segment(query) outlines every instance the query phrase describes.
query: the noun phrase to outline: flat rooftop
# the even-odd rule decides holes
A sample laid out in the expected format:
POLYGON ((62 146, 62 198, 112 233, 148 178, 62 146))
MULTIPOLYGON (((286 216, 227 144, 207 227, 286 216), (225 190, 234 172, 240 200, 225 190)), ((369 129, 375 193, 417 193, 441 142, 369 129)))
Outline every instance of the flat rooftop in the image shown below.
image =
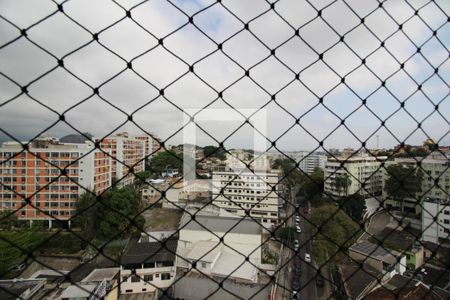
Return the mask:
POLYGON ((393 264, 397 262, 397 257, 399 253, 395 251, 390 252, 383 247, 382 246, 365 241, 354 244, 349 249, 349 250, 357 252, 365 256, 377 259, 386 263, 393 264))
POLYGON ((169 239, 163 242, 138 242, 138 238, 133 238, 130 243, 122 259, 122 264, 140 264, 144 263, 153 262, 174 261, 177 247, 177 239, 169 239))
POLYGON ((225 217, 202 215, 195 215, 195 220, 189 213, 184 213, 181 219, 179 229, 182 230, 205 231, 205 230, 210 231, 216 233, 229 233, 252 234, 254 235, 261 234, 261 226, 253 220, 248 217, 241 218, 233 217, 225 217))

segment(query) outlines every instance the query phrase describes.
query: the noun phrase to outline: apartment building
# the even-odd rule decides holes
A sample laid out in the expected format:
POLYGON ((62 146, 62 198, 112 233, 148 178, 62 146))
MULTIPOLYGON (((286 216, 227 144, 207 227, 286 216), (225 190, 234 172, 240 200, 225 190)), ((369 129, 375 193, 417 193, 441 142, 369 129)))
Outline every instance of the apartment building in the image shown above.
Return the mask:
POLYGON ((212 192, 213 204, 229 212, 242 217, 247 215, 246 212, 248 210, 249 216, 260 221, 262 225, 269 227, 278 223, 278 192, 279 173, 275 171, 269 171, 231 170, 225 167, 222 171, 218 170, 213 172, 212 181, 212 192))
POLYGON ((100 193, 111 186, 111 158, 103 152, 95 148, 93 143, 89 141, 83 144, 61 144, 56 139, 44 137, 37 138, 29 146, 26 152, 18 142, 5 142, 0 149, 0 210, 17 210, 17 217, 22 220, 48 220, 50 226, 53 219, 69 222, 76 209, 76 203, 81 195, 88 189, 100 193), (29 203, 25 200, 29 198, 29 203))
POLYGON ((422 220, 422 240, 432 242, 436 244, 440 244, 440 239, 450 239, 450 200, 443 200, 427 198, 422 204, 423 207, 421 216, 422 220))
POLYGON ((145 140, 138 139, 134 137, 129 136, 127 132, 123 132, 103 139, 100 142, 102 151, 110 151, 112 158, 112 175, 113 181, 118 181, 118 186, 124 186, 133 184, 135 177, 133 173, 138 173, 145 170, 145 162, 146 144, 145 140))
POLYGON ((157 150, 153 148, 154 143, 153 142, 154 139, 151 136, 147 135, 139 135, 141 136, 136 136, 135 139, 143 142, 144 144, 144 153, 145 159, 150 159, 152 155, 153 151, 157 150))
MULTIPOLYGON (((404 199, 402 203, 399 201, 389 198, 384 188, 383 190, 383 195, 386 207, 393 208, 398 208, 403 207, 403 210, 409 212, 416 214, 420 214, 422 210, 422 206, 418 203, 417 199, 421 200, 428 199, 432 202, 445 202, 450 200, 450 159, 445 155, 440 152, 436 151, 431 153, 426 157, 408 158, 396 158, 395 160, 386 162, 386 167, 393 165, 401 165, 418 168, 418 162, 420 162, 420 169, 424 173, 422 182, 421 193, 409 199, 404 199)), ((383 176, 386 180, 389 175, 385 169, 383 169, 384 174, 383 176)))
POLYGON ((325 170, 325 164, 327 160, 327 156, 323 154, 315 153, 311 153, 307 151, 298 151, 287 154, 293 159, 299 163, 299 168, 304 172, 308 174, 311 174, 317 169, 325 170))
POLYGON ((385 161, 388 157, 380 156, 376 157, 365 154, 359 154, 356 156, 344 156, 337 158, 329 157, 326 162, 325 165, 324 179, 325 177, 324 192, 329 195, 338 196, 352 195, 358 193, 366 198, 381 194, 383 181, 382 179, 383 173, 380 167, 381 163, 385 161), (344 178, 348 177, 348 186, 345 187, 339 184, 339 178, 344 178))

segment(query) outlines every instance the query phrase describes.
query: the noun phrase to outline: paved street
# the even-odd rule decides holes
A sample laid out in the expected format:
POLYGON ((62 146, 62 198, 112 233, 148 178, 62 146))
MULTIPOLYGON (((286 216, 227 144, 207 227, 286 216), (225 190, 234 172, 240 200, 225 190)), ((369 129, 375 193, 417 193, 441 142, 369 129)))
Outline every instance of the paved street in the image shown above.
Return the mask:
MULTIPOLYGON (((276 299, 291 299, 293 286, 294 272, 295 266, 293 256, 297 255, 300 262, 301 275, 300 278, 300 299, 330 299, 330 284, 326 279, 324 287, 317 287, 315 277, 317 271, 312 254, 312 239, 309 233, 309 224, 304 218, 308 216, 303 213, 303 207, 300 207, 299 213, 295 212, 295 207, 289 204, 286 210, 286 216, 293 216, 287 220, 287 226, 295 228, 295 216, 300 214, 300 226, 302 231, 301 233, 297 233, 285 244, 291 245, 296 238, 299 241, 300 247, 297 253, 295 253, 288 247, 284 246, 281 256, 282 261, 282 265, 287 264, 281 270, 278 277, 278 285, 276 299), (310 254, 312 259, 309 263, 305 262, 305 255, 306 253, 310 254), (288 264, 285 263, 290 260, 292 261, 288 264)), ((297 200, 293 191, 290 199, 296 199, 295 203, 296 206, 300 199, 297 200)), ((325 278, 329 278, 325 271, 322 272, 325 278)))

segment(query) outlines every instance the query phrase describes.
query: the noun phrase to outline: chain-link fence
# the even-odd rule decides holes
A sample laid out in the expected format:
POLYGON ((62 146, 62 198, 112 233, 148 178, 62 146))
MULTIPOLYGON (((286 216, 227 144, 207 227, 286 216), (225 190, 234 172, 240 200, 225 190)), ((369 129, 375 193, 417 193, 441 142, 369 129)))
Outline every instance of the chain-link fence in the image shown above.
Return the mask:
POLYGON ((161 298, 184 299, 450 299, 449 240, 450 229, 449 88, 450 7, 448 1, 336 1, 209 1, 205 0, 91 1, 3 1, 0 5, 0 83, 1 87, 0 122, 0 213, 0 294, 2 299, 157 299, 161 298))

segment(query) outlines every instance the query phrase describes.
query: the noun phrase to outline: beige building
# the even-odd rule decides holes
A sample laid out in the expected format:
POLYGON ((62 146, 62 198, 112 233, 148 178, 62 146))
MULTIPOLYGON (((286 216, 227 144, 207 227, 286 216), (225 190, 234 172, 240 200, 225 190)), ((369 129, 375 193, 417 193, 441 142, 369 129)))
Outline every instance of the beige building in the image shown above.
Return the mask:
POLYGON ((324 179, 325 177, 324 192, 329 195, 338 196, 352 195, 358 193, 366 198, 382 194, 382 172, 381 163, 385 161, 388 157, 376 157, 365 154, 358 154, 357 156, 333 158, 329 158, 325 164, 324 179), (339 178, 347 177, 349 181, 349 185, 345 188, 338 185, 336 183, 339 178))
MULTIPOLYGON (((418 215, 422 213, 422 202, 425 200, 429 200, 431 207, 433 202, 445 202, 450 201, 450 159, 439 152, 433 152, 424 158, 419 157, 415 158, 398 158, 392 161, 386 162, 386 167, 397 164, 418 168, 423 171, 423 179, 421 188, 422 192, 410 198, 404 199, 403 204, 403 210, 418 215), (418 162, 420 162, 420 167, 418 167, 418 162)), ((389 208, 402 208, 402 202, 389 198, 384 188, 383 189, 383 197, 385 199, 385 206, 389 208)), ((383 169, 384 184, 389 175, 385 169, 383 169)))
POLYGON ((214 171, 212 181, 212 199, 213 204, 229 212, 242 217, 246 216, 248 210, 249 216, 257 220, 264 226, 269 227, 278 223, 278 193, 279 173, 274 171, 249 171, 251 170, 234 171, 228 169, 221 171, 214 171))
POLYGON ((134 181, 135 177, 133 173, 138 173, 145 170, 145 142, 134 137, 129 136, 127 132, 123 132, 103 139, 100 142, 102 151, 110 151, 112 160, 112 176, 114 181, 117 181, 119 186, 131 185, 134 181))

